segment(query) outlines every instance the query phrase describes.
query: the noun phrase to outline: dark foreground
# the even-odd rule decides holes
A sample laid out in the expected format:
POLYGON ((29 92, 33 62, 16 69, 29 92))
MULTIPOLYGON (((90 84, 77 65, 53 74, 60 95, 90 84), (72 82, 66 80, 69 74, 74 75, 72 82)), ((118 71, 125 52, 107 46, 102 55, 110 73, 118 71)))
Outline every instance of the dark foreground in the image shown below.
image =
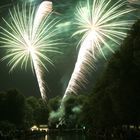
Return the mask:
POLYGON ((140 140, 140 130, 138 129, 117 129, 111 129, 107 131, 106 129, 104 132, 103 128, 101 131, 101 129, 97 131, 93 130, 87 131, 86 132, 81 129, 79 131, 78 129, 76 130, 73 129, 69 130, 68 129, 62 130, 55 129, 51 130, 47 131, 49 132, 43 131, 27 131, 17 130, 16 132, 12 132, 12 131, 6 134, 5 134, 0 131, 0 140, 140 140))

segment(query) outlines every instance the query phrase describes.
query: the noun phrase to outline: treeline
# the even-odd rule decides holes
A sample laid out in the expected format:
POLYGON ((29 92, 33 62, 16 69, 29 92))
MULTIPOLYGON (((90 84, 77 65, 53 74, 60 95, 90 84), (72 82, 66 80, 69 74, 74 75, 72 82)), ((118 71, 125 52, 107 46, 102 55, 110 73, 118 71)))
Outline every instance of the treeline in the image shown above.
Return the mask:
POLYGON ((33 124, 43 124, 48 122, 48 109, 44 102, 40 99, 34 98, 36 97, 31 97, 25 98, 19 91, 15 89, 11 89, 6 92, 1 92, 0 95, 0 129, 8 130, 12 128, 13 129, 26 129, 30 128, 33 124))
POLYGON ((95 128, 96 130, 99 129, 115 128, 125 126, 134 126, 139 128, 140 122, 140 109, 139 111, 140 103, 140 85, 139 87, 140 79, 140 19, 133 26, 127 37, 123 42, 121 47, 119 51, 114 54, 109 61, 105 71, 93 90, 93 93, 89 95, 83 94, 85 95, 72 96, 68 96, 61 104, 61 98, 57 97, 50 99, 47 103, 37 98, 33 97, 29 97, 25 98, 21 93, 16 90, 10 90, 4 93, 0 93, 0 121, 1 129, 9 129, 5 127, 25 128, 25 129, 29 128, 33 125, 46 124, 51 128, 57 128, 61 129, 70 128, 80 128, 92 130, 95 128))
POLYGON ((42 99, 34 97, 29 97, 25 98, 23 94, 21 94, 18 90, 14 89, 12 89, 5 92, 0 92, 0 130, 2 131, 17 130, 15 129, 22 130, 26 130, 30 129, 33 125, 38 125, 36 126, 43 125, 41 124, 46 125, 47 124, 49 128, 54 128, 52 129, 61 128, 79 128, 83 127, 82 123, 79 121, 81 121, 82 109, 83 105, 86 100, 86 96, 81 95, 77 96, 69 96, 61 105, 61 98, 57 96, 57 97, 51 99, 47 102, 44 102, 42 99))
POLYGON ((108 65, 101 78, 96 85, 91 96, 88 99, 88 101, 86 105, 84 105, 83 112, 85 124, 89 127, 102 128, 108 128, 120 126, 124 126, 124 125, 128 126, 132 125, 138 128, 140 124, 140 109, 139 111, 140 103, 140 84, 139 86, 140 80, 140 20, 139 19, 133 26, 127 37, 123 42, 121 47, 119 51, 118 51, 113 55, 108 63, 108 65))

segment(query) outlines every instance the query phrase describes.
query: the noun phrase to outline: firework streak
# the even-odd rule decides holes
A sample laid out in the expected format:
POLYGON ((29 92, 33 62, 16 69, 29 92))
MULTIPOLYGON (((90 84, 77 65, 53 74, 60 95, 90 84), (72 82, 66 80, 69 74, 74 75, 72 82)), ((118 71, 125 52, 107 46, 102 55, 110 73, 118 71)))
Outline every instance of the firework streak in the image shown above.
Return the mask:
POLYGON ((52 10, 52 3, 48 1, 43 1, 40 5, 36 11, 36 7, 29 5, 28 7, 26 4, 21 7, 17 6, 18 7, 14 7, 13 11, 10 11, 10 21, 8 22, 4 19, 5 25, 6 23, 6 29, 5 27, 1 27, 2 32, 1 30, 0 42, 4 45, 0 47, 7 49, 6 50, 8 54, 2 58, 2 60, 9 59, 8 65, 11 66, 10 72, 11 71, 18 65, 20 65, 22 69, 24 66, 26 69, 29 61, 31 64, 32 69, 34 72, 37 78, 38 83, 41 95, 44 100, 46 99, 45 84, 42 77, 43 73, 43 69, 41 68, 46 68, 44 69, 48 70, 44 63, 44 60, 51 64, 52 64, 51 58, 47 57, 47 53, 53 52, 58 53, 59 53, 58 48, 57 48, 53 46, 57 45, 57 40, 53 39, 56 34, 56 30, 55 27, 58 21, 54 19, 50 21, 50 14, 52 10))
POLYGON ((82 38, 79 43, 80 44, 80 48, 77 61, 73 72, 63 97, 63 99, 68 95, 73 93, 77 94, 78 89, 82 88, 80 87, 85 87, 88 81, 86 77, 90 71, 92 66, 93 67, 94 67, 93 63, 96 58, 96 56, 98 52, 102 54, 105 58, 103 51, 102 52, 102 47, 106 47, 107 48, 113 52, 113 50, 108 43, 108 41, 112 41, 118 45, 120 45, 121 39, 122 41, 125 36, 126 38, 126 31, 129 30, 130 26, 132 25, 133 21, 127 20, 125 20, 125 16, 130 12, 134 10, 130 9, 125 9, 126 2, 123 2, 120 0, 114 4, 113 5, 111 0, 108 1, 104 0, 93 0, 93 2, 89 0, 87 0, 86 6, 82 3, 79 4, 76 10, 76 21, 75 23, 79 29, 73 34, 76 35, 78 34, 83 35, 82 38))

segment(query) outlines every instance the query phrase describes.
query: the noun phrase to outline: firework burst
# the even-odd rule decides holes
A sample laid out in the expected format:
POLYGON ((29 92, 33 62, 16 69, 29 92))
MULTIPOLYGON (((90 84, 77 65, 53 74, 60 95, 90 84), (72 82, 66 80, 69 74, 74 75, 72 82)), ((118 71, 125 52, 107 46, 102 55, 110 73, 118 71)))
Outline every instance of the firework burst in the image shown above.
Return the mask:
POLYGON ((50 15, 51 9, 51 2, 45 1, 37 8, 33 6, 25 4, 21 6, 17 6, 13 8, 13 11, 10 11, 9 14, 10 19, 9 22, 4 19, 5 27, 1 27, 0 37, 0 41, 2 45, 1 47, 6 49, 6 55, 1 59, 4 60, 9 59, 8 65, 11 67, 10 70, 11 71, 20 65, 21 67, 26 69, 30 61, 31 67, 36 76, 42 98, 45 99, 46 97, 45 88, 45 84, 42 78, 43 72, 43 68, 47 70, 48 70, 44 62, 46 61, 51 64, 53 64, 51 60, 46 54, 54 52, 59 53, 59 49, 53 46, 57 44, 57 40, 53 39, 57 33, 56 32, 55 26, 59 20, 55 19, 51 20, 50 18, 51 14, 50 15), (49 7, 48 8, 48 3, 49 3, 49 7))
POLYGON ((105 47, 112 51, 113 53, 113 50, 108 43, 109 40, 117 44, 118 45, 120 45, 121 40, 126 36, 126 31, 129 29, 133 22, 125 19, 126 18, 125 16, 130 12, 134 10, 130 9, 125 9, 126 2, 120 0, 114 4, 113 5, 111 0, 108 1, 104 0, 92 0, 94 1, 87 0, 86 4, 82 3, 79 4, 76 10, 75 17, 76 15, 76 20, 75 24, 77 25, 78 29, 74 34, 75 35, 80 34, 78 35, 82 35, 82 37, 79 43, 80 47, 80 48, 76 64, 64 95, 63 100, 68 94, 73 93, 77 93, 78 89, 86 85, 88 80, 86 78, 91 69, 94 67, 93 62, 96 58, 96 55, 99 51, 105 58, 102 48, 105 47))

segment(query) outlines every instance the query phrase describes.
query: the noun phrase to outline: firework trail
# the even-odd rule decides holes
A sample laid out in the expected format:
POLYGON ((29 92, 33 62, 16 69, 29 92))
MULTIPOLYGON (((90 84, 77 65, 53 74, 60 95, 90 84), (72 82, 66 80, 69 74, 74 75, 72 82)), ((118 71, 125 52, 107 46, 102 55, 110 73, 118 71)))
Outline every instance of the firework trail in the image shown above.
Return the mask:
MULTIPOLYGON (((49 15, 52 11, 52 2, 48 1, 45 1, 41 3, 37 10, 34 21, 33 26, 33 30, 32 39, 34 39, 35 35, 40 24, 43 19, 49 15)), ((38 61, 36 57, 36 55, 34 55, 34 52, 33 54, 31 50, 31 55, 35 71, 39 87, 42 98, 42 99, 46 99, 45 86, 45 84, 42 77, 42 69, 40 69, 40 66, 38 61)))
POLYGON ((41 21, 51 13, 53 9, 52 8, 52 2, 48 1, 43 1, 39 6, 36 13, 33 25, 34 30, 33 28, 33 38, 37 30, 39 25, 40 25, 41 21))
POLYGON ((44 68, 48 70, 44 63, 44 61, 46 61, 51 64, 52 64, 52 62, 49 57, 45 56, 50 52, 55 52, 59 53, 58 49, 55 47, 54 49, 54 45, 57 45, 57 40, 53 40, 54 36, 58 33, 56 33, 55 25, 59 22, 55 19, 54 19, 50 21, 50 13, 52 10, 52 3, 47 1, 43 1, 40 5, 36 11, 36 8, 32 6, 27 6, 26 4, 21 7, 17 6, 18 7, 14 7, 13 11, 9 11, 10 17, 10 22, 8 22, 4 19, 5 25, 6 23, 6 29, 5 27, 1 27, 0 37, 0 41, 3 45, 1 47, 6 49, 7 53, 7 55, 2 58, 2 60, 9 59, 8 65, 11 66, 10 72, 11 71, 16 67, 20 65, 22 69, 23 67, 27 68, 28 62, 28 60, 31 64, 32 69, 35 74, 37 78, 38 83, 41 95, 44 100, 46 99, 45 86, 45 84, 42 78, 42 74, 43 74, 42 68, 44 68))
POLYGON ((102 47, 106 47, 107 48, 113 52, 108 43, 108 39, 115 43, 119 45, 121 40, 126 36, 126 32, 132 24, 133 22, 129 20, 124 19, 126 15, 127 14, 132 11, 134 10, 130 9, 125 9, 126 2, 120 0, 114 4, 113 5, 111 0, 108 1, 104 0, 92 0, 94 1, 87 0, 86 6, 82 4, 84 3, 80 3, 77 8, 75 13, 76 17, 76 22, 74 23, 78 26, 78 30, 73 34, 75 35, 79 34, 83 36, 79 43, 80 44, 80 48, 76 64, 73 72, 65 92, 63 99, 69 94, 73 94, 72 93, 76 94, 79 88, 84 87, 87 83, 87 79, 86 77, 92 68, 94 67, 93 62, 96 58, 96 56, 97 52, 101 53, 105 58, 103 51, 102 52, 102 47))

